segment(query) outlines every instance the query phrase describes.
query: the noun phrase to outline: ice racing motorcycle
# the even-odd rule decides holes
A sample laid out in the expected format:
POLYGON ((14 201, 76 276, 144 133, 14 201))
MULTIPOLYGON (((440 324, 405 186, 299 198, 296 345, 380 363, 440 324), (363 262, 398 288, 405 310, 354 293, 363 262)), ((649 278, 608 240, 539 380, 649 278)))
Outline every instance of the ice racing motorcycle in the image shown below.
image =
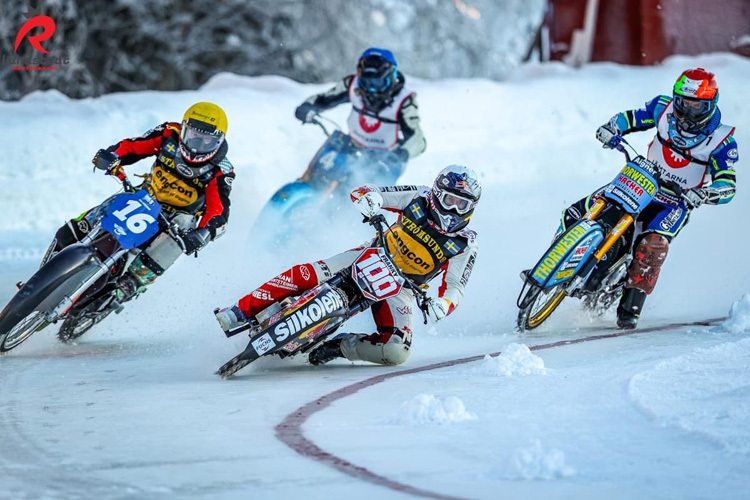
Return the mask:
POLYGON ((372 245, 362 251, 352 265, 336 273, 332 278, 292 300, 286 299, 280 303, 274 303, 256 316, 254 322, 225 333, 229 337, 250 329, 250 341, 245 350, 222 366, 216 373, 226 379, 262 356, 278 355, 282 358, 308 352, 316 347, 351 317, 370 308, 374 304, 396 295, 405 287, 413 291, 426 325, 427 319, 424 290, 401 274, 384 245, 384 234, 387 229, 385 216, 378 214, 367 221, 376 229, 377 236, 372 245))
POLYGON ((179 215, 169 219, 162 213, 160 204, 144 189, 135 189, 121 168, 114 173, 123 185, 124 192, 111 197, 90 213, 91 230, 79 243, 68 246, 44 262, 38 271, 25 284, 19 284, 19 290, 0 313, 0 354, 8 352, 51 323, 63 321, 57 337, 67 343, 80 336, 113 312, 119 313, 123 308, 119 281, 143 252, 165 269, 186 250, 180 234, 184 232, 179 215))
MULTIPOLYGON (((605 311, 621 297, 625 281, 627 268, 631 258, 631 248, 635 232, 634 223, 639 213, 645 209, 660 190, 660 175, 657 165, 638 153, 623 139, 617 149, 626 155, 627 164, 594 202, 583 217, 556 237, 547 251, 532 269, 522 273, 523 285, 517 301, 518 309, 517 325, 520 331, 531 330, 541 325, 555 310, 566 296, 582 298, 587 309, 600 313, 605 311)), ((661 186, 679 189, 669 183, 661 186)))
POLYGON ((303 175, 298 179, 281 187, 271 198, 261 211, 253 230, 254 234, 266 232, 275 233, 282 227, 287 235, 293 230, 304 227, 307 220, 318 215, 323 207, 334 209, 348 203, 348 195, 351 190, 367 182, 387 185, 394 184, 405 168, 405 164, 392 158, 388 151, 377 151, 365 149, 355 145, 349 135, 343 133, 335 122, 317 114, 310 123, 318 125, 328 137, 312 159, 303 175), (332 127, 331 131, 320 120, 327 120, 332 127))

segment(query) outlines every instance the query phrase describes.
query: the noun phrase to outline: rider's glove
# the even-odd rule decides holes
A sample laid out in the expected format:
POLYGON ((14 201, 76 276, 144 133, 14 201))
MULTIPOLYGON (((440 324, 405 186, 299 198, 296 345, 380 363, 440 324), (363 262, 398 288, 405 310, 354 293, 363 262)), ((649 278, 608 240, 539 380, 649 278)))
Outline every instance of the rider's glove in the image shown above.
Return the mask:
POLYGON ((352 201, 363 216, 368 219, 379 213, 380 210, 383 204, 383 199, 381 194, 376 191, 370 191, 363 194, 358 198, 352 201))
POLYGON ((108 151, 101 148, 96 154, 92 161, 97 169, 105 171, 106 173, 110 173, 116 169, 120 166, 120 158, 113 152, 108 151))
POLYGON ((304 123, 310 123, 318 112, 319 111, 318 107, 308 102, 305 102, 296 108, 295 113, 296 118, 304 123))
POLYGON ((206 228, 200 228, 196 229, 193 229, 187 232, 182 238, 185 248, 185 253, 188 255, 192 254, 203 248, 211 239, 210 231, 206 228))
POLYGON ((448 315, 450 308, 450 303, 447 299, 441 298, 428 298, 425 302, 426 307, 428 315, 433 323, 435 323, 439 321, 448 315))
POLYGON ((693 210, 699 207, 706 201, 708 197, 708 193, 702 188, 693 188, 695 189, 685 190, 681 195, 689 209, 693 210))
POLYGON ((596 138, 602 143, 605 148, 615 149, 619 145, 622 140, 622 137, 616 123, 612 121, 599 127, 596 133, 596 138))

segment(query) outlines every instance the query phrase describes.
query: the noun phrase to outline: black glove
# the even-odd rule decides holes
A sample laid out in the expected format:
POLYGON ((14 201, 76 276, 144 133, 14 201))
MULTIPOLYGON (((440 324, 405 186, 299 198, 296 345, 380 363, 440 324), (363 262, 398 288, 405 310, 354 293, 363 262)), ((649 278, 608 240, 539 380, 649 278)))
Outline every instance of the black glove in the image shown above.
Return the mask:
POLYGON ((318 112, 319 108, 311 103, 305 102, 296 108, 295 113, 296 118, 304 123, 310 123, 318 112))
POLYGON ((211 239, 210 231, 206 228, 199 228, 188 231, 182 238, 185 248, 185 253, 188 255, 195 253, 204 247, 211 239))
POLYGON ((108 173, 114 169, 120 166, 120 158, 113 152, 108 151, 101 148, 96 154, 92 161, 96 169, 102 170, 108 173))

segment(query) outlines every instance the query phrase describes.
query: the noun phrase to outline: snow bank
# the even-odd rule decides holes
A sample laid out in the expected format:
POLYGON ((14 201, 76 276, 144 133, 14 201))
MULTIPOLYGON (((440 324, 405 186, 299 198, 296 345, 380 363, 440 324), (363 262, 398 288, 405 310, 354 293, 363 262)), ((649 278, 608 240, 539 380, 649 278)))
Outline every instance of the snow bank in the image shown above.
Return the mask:
POLYGON ((750 294, 745 294, 740 300, 733 303, 730 310, 728 319, 720 325, 719 329, 732 333, 740 333, 750 331, 750 294))
POLYGON ((468 412, 460 399, 454 396, 449 396, 442 399, 430 394, 420 394, 412 399, 403 403, 398 413, 392 418, 392 422, 404 425, 443 424, 448 424, 468 420, 477 420, 476 416, 468 412))
POLYGON ((492 376, 505 377, 510 377, 516 375, 524 376, 531 375, 546 375, 547 372, 542 358, 532 353, 528 347, 523 344, 511 343, 505 347, 503 351, 495 358, 486 355, 482 363, 477 370, 480 373, 492 376))
POLYGON ((565 458, 564 454, 561 450, 553 448, 548 450, 544 450, 539 440, 534 440, 531 446, 517 450, 513 458, 513 468, 519 474, 521 478, 528 480, 534 480, 538 479, 547 480, 572 476, 577 472, 565 463, 565 458))
MULTIPOLYGON (((657 363, 651 370, 634 375, 629 384, 629 396, 637 407, 662 425, 674 427, 711 438, 721 444, 727 451, 750 455, 750 362, 750 337, 734 342, 729 342, 705 349, 697 349, 692 353, 657 363)), ((744 319, 747 321, 747 297, 734 305, 745 303, 744 319)))

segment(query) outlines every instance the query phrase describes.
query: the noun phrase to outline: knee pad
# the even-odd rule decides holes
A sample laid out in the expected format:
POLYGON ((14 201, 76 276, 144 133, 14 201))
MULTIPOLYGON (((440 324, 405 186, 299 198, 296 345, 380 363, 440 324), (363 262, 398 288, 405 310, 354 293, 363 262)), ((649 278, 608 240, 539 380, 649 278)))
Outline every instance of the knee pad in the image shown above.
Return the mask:
POLYGON ((627 276, 627 284, 628 288, 635 288, 649 294, 653 291, 659 276, 661 268, 667 256, 669 247, 669 240, 665 237, 656 233, 649 233, 640 239, 634 250, 634 258, 628 269, 627 276))

